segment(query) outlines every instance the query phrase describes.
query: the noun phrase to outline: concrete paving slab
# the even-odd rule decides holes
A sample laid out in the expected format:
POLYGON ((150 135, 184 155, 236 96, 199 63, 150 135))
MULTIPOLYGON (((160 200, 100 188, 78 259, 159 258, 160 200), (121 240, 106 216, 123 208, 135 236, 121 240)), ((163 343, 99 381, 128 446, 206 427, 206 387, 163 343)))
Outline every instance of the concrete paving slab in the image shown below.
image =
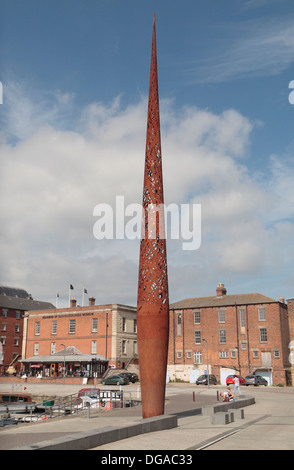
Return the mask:
MULTIPOLYGON (((178 427, 163 431, 157 431, 147 434, 138 435, 98 447, 93 451, 100 452, 111 450, 129 452, 140 450, 150 451, 159 450, 175 451, 180 450, 192 452, 198 449, 208 450, 221 449, 289 449, 294 450, 294 388, 262 387, 252 387, 244 388, 244 395, 253 395, 256 403, 245 408, 245 417, 241 420, 237 419, 233 422, 223 426, 210 424, 210 415, 205 416, 199 413, 199 409, 206 404, 216 403, 216 391, 222 392, 225 387, 215 386, 210 388, 204 387, 196 387, 192 384, 172 384, 167 386, 166 414, 178 412, 178 427), (191 398, 194 391, 195 401, 191 398)), ((0 430, 0 449, 12 448, 30 442, 38 442, 50 438, 62 437, 67 434, 74 434, 78 432, 89 432, 96 427, 109 425, 122 426, 127 422, 132 423, 141 418, 141 407, 114 410, 103 416, 91 417, 66 417, 59 420, 55 419, 51 422, 30 424, 18 427, 20 425, 0 430)))

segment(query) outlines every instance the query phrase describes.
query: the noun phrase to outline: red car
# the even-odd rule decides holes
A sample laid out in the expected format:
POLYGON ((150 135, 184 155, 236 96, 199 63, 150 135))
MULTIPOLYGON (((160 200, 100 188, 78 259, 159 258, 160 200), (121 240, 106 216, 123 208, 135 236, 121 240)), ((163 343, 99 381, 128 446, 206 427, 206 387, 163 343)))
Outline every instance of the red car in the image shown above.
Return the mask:
MULTIPOLYGON (((233 384, 234 386, 234 381, 235 375, 230 375, 228 376, 227 376, 226 380, 226 384, 228 385, 233 384)), ((245 379, 242 377, 237 375, 237 376, 239 379, 240 386, 241 385, 245 385, 245 379)))

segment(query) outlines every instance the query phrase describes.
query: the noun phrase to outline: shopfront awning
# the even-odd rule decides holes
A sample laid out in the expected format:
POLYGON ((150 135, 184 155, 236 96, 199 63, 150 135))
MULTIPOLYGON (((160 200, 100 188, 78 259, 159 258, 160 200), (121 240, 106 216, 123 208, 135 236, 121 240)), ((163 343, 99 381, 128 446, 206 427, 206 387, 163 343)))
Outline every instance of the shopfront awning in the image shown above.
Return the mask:
POLYGON ((45 363, 57 363, 64 362, 73 364, 90 363, 94 359, 98 362, 109 362, 109 359, 101 355, 97 354, 84 354, 77 349, 73 346, 68 347, 51 355, 33 356, 19 361, 25 364, 30 364, 32 363, 31 367, 35 367, 45 363))

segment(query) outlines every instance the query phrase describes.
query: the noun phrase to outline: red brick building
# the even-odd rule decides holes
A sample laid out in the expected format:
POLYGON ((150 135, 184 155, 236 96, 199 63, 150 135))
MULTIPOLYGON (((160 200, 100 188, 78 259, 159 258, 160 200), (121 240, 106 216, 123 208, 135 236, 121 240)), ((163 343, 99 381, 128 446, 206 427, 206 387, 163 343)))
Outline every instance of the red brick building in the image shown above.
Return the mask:
POLYGON ((17 361, 21 356, 22 349, 23 329, 24 316, 26 311, 39 309, 43 308, 50 309, 55 307, 51 303, 34 300, 24 289, 0 286, 0 333, 2 360, 0 357, 0 375, 3 375, 7 370, 9 365, 13 365, 16 371, 20 370, 21 364, 17 361))
POLYGON ((289 361, 289 349, 290 335, 287 306, 282 298, 278 301, 257 293, 248 294, 228 295, 223 284, 218 284, 215 296, 187 299, 170 305, 170 325, 168 371, 171 380, 176 377, 195 381, 197 376, 206 372, 208 363, 209 372, 224 384, 227 375, 236 373, 244 377, 250 373, 254 373, 264 376, 270 385, 284 384, 291 385, 291 369, 289 361))
POLYGON ((63 374, 63 362, 65 362, 66 376, 73 376, 81 373, 88 377, 93 376, 95 371, 98 377, 103 374, 107 366, 122 368, 137 354, 136 308, 119 304, 95 305, 95 298, 89 297, 89 306, 76 306, 76 301, 72 298, 70 308, 65 308, 26 312, 24 321, 22 360, 26 372, 34 374, 41 371, 43 376, 59 376, 63 374))
POLYGON ((289 361, 291 365, 291 369, 292 385, 294 385, 294 298, 291 298, 287 300, 288 309, 289 325, 290 334, 289 353, 289 361))

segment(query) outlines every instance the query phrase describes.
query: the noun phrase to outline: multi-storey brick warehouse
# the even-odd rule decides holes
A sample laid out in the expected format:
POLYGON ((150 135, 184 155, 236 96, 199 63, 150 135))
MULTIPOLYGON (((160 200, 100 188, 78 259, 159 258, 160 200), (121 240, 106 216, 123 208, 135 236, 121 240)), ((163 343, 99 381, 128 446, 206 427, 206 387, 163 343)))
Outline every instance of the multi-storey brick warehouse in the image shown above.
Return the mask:
POLYGON ((168 361, 170 378, 177 377, 187 379, 189 375, 196 376, 206 372, 208 363, 209 373, 214 374, 224 384, 227 374, 237 373, 244 376, 254 373, 264 376, 270 385, 283 384, 290 384, 291 380, 289 357, 289 345, 290 337, 287 306, 282 298, 278 301, 257 293, 249 294, 227 295, 223 284, 219 284, 217 289, 216 296, 188 299, 172 304, 170 312, 169 357, 168 361))
MULTIPOLYGON (((92 371, 91 357, 94 359, 99 356, 103 357, 103 362, 115 367, 124 367, 137 353, 136 322, 136 308, 117 304, 101 305, 95 305, 95 299, 89 298, 89 306, 85 307, 76 306, 76 300, 72 299, 70 308, 27 312, 24 321, 24 328, 22 358, 25 364, 33 369, 33 365, 43 368, 47 375, 58 375, 57 363, 62 361, 62 356, 59 360, 55 357, 59 351, 68 350, 67 348, 76 348, 81 354, 86 355, 83 367, 88 374, 92 371)), ((74 374, 77 370, 81 373, 81 366, 73 357, 71 363, 66 365, 66 374, 74 374)))
POLYGON ((28 310, 34 310, 44 308, 49 309, 54 307, 51 303, 34 300, 24 289, 0 286, 0 321, 1 337, 0 335, 2 354, 2 359, 0 362, 0 372, 1 374, 5 373, 10 365, 13 366, 12 371, 18 371, 22 365, 17 361, 21 356, 22 349, 23 329, 24 314, 28 310))

